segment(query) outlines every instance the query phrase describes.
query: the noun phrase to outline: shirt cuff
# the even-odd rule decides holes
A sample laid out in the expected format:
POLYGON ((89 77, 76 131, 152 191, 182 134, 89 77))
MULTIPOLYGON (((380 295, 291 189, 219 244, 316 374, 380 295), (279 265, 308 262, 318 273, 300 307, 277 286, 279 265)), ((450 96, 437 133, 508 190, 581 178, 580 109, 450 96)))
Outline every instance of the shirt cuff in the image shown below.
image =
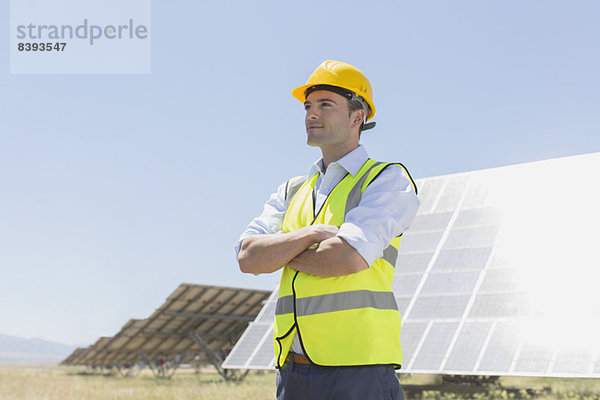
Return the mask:
POLYGON ((244 239, 245 238, 241 238, 234 244, 234 248, 236 257, 236 261, 238 258, 241 247, 242 242, 244 239))

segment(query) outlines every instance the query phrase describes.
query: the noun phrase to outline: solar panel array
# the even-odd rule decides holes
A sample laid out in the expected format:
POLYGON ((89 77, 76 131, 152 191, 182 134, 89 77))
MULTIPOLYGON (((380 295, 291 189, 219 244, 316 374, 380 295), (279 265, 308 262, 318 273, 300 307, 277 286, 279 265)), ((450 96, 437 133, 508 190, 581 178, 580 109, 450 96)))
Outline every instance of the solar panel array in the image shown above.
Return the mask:
MULTIPOLYGON (((403 319, 401 337, 404 354, 402 372, 486 375, 571 376, 600 377, 600 292, 597 288, 597 271, 600 267, 600 256, 596 250, 600 217, 600 187, 593 176, 600 170, 600 153, 417 180, 422 205, 412 226, 403 236, 392 286, 403 319)), ((275 290, 255 322, 250 325, 223 364, 224 368, 274 368, 274 358, 272 342, 274 312, 278 294, 275 290)))
POLYGON ((133 365, 139 362, 147 363, 153 360, 162 359, 182 363, 206 363, 211 361, 211 354, 215 353, 223 356, 236 342, 250 321, 254 320, 271 292, 257 290, 186 284, 182 284, 169 296, 165 303, 145 320, 130 319, 115 336, 101 338, 88 348, 75 350, 62 364, 67 365, 82 365, 94 367, 105 366, 133 365))
POLYGON ((86 349, 87 348, 76 348, 67 358, 60 363, 62 365, 75 365, 75 362, 78 358, 86 349))

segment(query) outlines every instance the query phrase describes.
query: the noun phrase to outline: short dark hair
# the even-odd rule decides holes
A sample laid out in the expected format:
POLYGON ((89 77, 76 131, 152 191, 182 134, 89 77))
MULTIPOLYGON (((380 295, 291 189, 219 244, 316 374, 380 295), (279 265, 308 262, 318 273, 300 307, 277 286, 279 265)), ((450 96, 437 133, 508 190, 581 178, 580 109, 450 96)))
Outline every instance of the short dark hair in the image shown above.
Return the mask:
MULTIPOLYGON (((349 117, 354 111, 360 110, 364 110, 363 105, 359 100, 355 99, 351 100, 352 99, 347 99, 349 113, 349 117)), ((360 124, 359 131, 359 137, 363 130, 364 126, 364 121, 360 124)))

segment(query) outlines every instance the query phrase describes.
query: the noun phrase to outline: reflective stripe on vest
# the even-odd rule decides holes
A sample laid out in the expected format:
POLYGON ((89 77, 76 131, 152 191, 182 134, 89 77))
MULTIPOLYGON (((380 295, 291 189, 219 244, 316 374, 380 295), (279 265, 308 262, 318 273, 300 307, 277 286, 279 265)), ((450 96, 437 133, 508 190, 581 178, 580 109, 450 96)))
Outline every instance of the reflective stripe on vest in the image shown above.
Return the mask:
MULTIPOLYGON (((365 290, 353 291, 327 294, 302 298, 297 300, 296 307, 296 316, 303 316, 368 307, 379 309, 397 310, 397 305, 393 293, 389 292, 376 292, 365 290)), ((294 312, 294 305, 293 296, 286 296, 278 299, 276 307, 276 315, 279 315, 294 312)))

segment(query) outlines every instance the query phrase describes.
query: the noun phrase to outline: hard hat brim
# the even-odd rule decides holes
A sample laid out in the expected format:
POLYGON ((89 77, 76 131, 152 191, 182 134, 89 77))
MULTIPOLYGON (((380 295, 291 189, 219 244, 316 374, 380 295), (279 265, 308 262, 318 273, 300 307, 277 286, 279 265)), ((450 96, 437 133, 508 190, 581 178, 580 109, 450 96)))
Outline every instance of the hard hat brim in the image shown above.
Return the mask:
POLYGON ((305 93, 308 88, 312 86, 314 86, 314 84, 306 84, 295 88, 291 91, 292 96, 299 100, 300 102, 304 103, 306 99, 305 98, 305 93))

